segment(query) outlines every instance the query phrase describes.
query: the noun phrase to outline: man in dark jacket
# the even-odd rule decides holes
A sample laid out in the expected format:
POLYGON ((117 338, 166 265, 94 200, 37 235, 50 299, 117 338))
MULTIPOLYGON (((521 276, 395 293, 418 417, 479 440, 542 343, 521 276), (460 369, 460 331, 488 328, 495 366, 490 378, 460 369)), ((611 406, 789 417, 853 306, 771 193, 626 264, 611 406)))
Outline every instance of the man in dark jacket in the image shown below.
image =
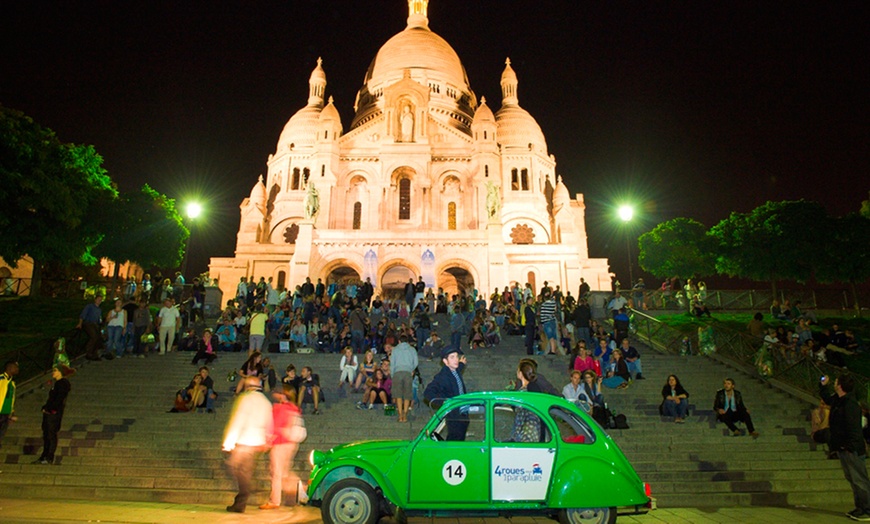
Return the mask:
POLYGON ((855 385, 851 376, 843 374, 834 381, 834 395, 826 387, 830 379, 826 376, 822 377, 820 384, 820 392, 822 397, 831 408, 829 419, 830 429, 829 448, 837 452, 846 480, 850 483, 856 508, 846 514, 855 521, 870 521, 870 482, 865 464, 866 448, 862 433, 862 410, 853 392, 855 385))
MULTIPOLYGON (((434 409, 440 408, 445 400, 467 393, 462 374, 466 365, 466 359, 464 355, 457 347, 449 346, 442 351, 442 361, 444 365, 434 377, 424 391, 424 400, 434 409)), ((460 409, 456 409, 447 414, 447 441, 464 441, 469 422, 468 412, 460 409)))
MULTIPOLYGON (((37 464, 49 465, 54 463, 56 450, 58 442, 58 435, 64 412, 66 399, 71 389, 70 383, 60 368, 53 368, 52 373, 53 385, 49 393, 48 400, 42 408, 43 418, 42 422, 43 440, 43 450, 41 456, 33 463, 37 464)), ((73 370, 66 368, 66 373, 71 374, 73 370)))
POLYGON ((534 345, 536 338, 536 318, 537 314, 533 297, 528 297, 521 312, 521 321, 524 331, 524 341, 527 355, 535 355, 534 345))
POLYGON ((723 388, 717 392, 714 403, 714 410, 717 414, 717 419, 725 423, 734 436, 741 436, 741 432, 737 428, 735 422, 743 422, 752 437, 757 438, 758 434, 754 427, 749 411, 744 405, 741 394, 738 390, 734 389, 735 383, 731 377, 724 380, 723 388))

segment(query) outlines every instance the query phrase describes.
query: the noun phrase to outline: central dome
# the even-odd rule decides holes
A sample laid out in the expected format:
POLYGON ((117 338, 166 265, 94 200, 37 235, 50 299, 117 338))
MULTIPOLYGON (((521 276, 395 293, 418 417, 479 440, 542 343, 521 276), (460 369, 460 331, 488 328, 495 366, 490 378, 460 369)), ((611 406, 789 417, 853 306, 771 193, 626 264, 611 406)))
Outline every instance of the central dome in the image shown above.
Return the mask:
POLYGON ((371 91, 386 84, 402 79, 404 70, 421 70, 463 90, 469 90, 466 72, 458 56, 451 46, 441 37, 427 28, 419 27, 409 27, 394 36, 383 45, 368 68, 365 81, 371 91))

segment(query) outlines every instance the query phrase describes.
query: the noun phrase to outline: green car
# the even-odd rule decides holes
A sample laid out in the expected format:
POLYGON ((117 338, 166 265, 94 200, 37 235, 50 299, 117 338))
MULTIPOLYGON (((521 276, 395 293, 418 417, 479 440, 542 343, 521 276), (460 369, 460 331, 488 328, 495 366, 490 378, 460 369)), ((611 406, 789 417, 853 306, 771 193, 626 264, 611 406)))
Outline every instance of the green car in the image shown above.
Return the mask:
POLYGON ((391 515, 401 522, 408 516, 497 516, 544 515, 569 523, 614 523, 618 514, 645 514, 651 506, 650 492, 615 443, 594 420, 569 401, 551 395, 523 392, 489 392, 466 394, 446 401, 413 441, 368 441, 341 445, 327 452, 313 451, 310 457, 312 467, 308 489, 309 505, 320 507, 324 523, 373 524, 382 516, 391 515))

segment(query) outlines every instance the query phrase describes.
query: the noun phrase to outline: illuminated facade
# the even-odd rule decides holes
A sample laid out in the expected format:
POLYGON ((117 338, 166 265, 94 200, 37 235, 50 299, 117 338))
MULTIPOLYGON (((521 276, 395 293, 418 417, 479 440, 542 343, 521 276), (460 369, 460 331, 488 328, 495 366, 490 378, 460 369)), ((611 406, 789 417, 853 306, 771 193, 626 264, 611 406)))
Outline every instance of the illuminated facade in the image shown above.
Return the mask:
POLYGON ((583 195, 572 198, 556 172, 555 157, 548 152, 544 134, 534 118, 519 105, 517 77, 508 60, 501 78, 502 104, 496 113, 472 91, 464 68, 452 46, 428 28, 428 0, 410 0, 407 27, 386 42, 369 66, 355 102, 355 114, 346 133, 332 98, 326 98, 326 75, 320 59, 310 76, 308 104, 289 119, 267 164, 267 176, 261 176, 241 206, 241 219, 234 258, 212 258, 209 275, 218 279, 223 293, 233 295, 240 276, 272 277, 276 285, 293 288, 309 277, 325 281, 369 277, 379 290, 403 285, 410 277, 423 276, 428 285, 452 291, 474 287, 487 293, 515 282, 531 282, 539 288, 545 280, 576 292, 581 276, 595 289, 609 289, 610 281, 607 259, 589 259, 583 195))

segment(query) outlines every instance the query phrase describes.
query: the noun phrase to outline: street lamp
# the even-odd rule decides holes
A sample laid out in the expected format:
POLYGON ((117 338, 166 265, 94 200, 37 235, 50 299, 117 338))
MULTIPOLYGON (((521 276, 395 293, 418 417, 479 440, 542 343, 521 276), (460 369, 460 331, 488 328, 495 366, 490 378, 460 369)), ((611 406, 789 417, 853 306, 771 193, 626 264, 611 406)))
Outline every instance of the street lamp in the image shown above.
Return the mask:
POLYGON ((633 274, 632 267, 631 244, 628 228, 628 223, 632 220, 634 212, 633 207, 629 205, 621 205, 618 210, 618 215, 625 224, 625 230, 628 258, 629 282, 628 286, 630 290, 633 285, 633 274))
POLYGON ((189 221, 189 235, 186 241, 185 250, 182 266, 182 276, 186 278, 189 255, 189 250, 193 228, 194 221, 202 212, 202 206, 197 202, 191 202, 186 205, 185 211, 189 221))

